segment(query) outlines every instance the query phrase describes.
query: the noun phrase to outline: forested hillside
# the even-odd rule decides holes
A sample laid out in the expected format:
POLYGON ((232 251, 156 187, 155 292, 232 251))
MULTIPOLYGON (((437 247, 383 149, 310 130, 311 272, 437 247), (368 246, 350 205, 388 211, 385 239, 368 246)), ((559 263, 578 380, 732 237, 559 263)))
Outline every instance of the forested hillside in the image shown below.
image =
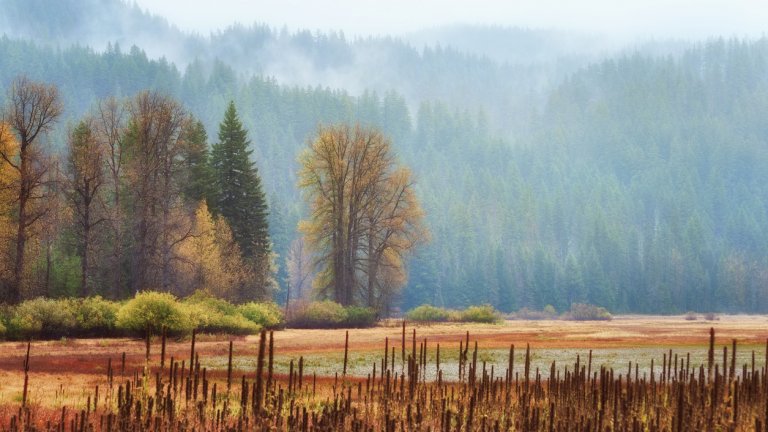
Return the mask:
MULTIPOLYGON (((488 302, 505 311, 551 304, 562 311, 575 302, 591 302, 615 311, 668 312, 691 310, 768 311, 768 156, 766 152, 768 99, 768 40, 744 41, 710 40, 664 56, 644 52, 618 54, 583 67, 584 59, 517 63, 449 48, 416 49, 401 41, 378 39, 347 41, 342 35, 236 27, 208 37, 185 35, 163 21, 111 1, 85 3, 92 8, 110 7, 168 35, 164 40, 188 46, 167 55, 179 63, 150 57, 139 47, 111 44, 102 51, 83 46, 93 41, 73 31, 81 25, 65 21, 75 13, 24 14, 21 5, 40 8, 39 2, 4 1, 14 22, 34 16, 62 40, 83 45, 53 47, 24 39, 33 35, 8 31, 0 41, 0 91, 18 74, 58 85, 65 103, 64 118, 76 119, 105 96, 129 97, 146 88, 157 89, 179 99, 213 136, 229 101, 233 100, 249 135, 270 207, 270 230, 280 269, 278 279, 284 290, 287 279, 285 260, 304 208, 296 185, 297 157, 320 123, 355 122, 377 126, 392 138, 397 155, 414 173, 432 241, 413 256, 401 304, 404 308, 424 303, 451 306, 488 302), (250 51, 226 51, 233 46, 247 47, 250 51)), ((139 24, 125 24, 111 42, 124 40, 139 24)), ((67 127, 65 120, 51 139, 62 148, 67 127)))

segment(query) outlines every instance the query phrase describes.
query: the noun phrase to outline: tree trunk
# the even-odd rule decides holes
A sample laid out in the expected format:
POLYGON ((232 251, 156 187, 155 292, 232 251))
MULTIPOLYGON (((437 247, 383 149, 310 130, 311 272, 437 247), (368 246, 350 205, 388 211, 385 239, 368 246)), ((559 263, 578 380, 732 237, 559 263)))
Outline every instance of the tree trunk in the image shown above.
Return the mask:
POLYGON ((21 300, 21 293, 23 282, 25 259, 26 231, 27 219, 26 209, 28 197, 27 162, 25 153, 26 145, 22 142, 20 157, 20 183, 17 233, 13 286, 11 288, 8 299, 10 304, 18 304, 21 300))
POLYGON ((90 291, 88 286, 89 252, 90 222, 90 214, 88 207, 85 208, 85 221, 83 228, 83 246, 81 265, 81 294, 84 298, 90 296, 90 291))

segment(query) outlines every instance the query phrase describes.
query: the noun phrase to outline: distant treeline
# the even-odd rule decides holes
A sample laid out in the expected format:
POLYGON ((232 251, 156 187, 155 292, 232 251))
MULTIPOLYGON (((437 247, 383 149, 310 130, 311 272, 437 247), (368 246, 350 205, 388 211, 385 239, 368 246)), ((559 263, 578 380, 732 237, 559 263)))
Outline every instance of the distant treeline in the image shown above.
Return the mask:
MULTIPOLYGON (((392 138, 396 153, 414 172, 432 239, 410 262, 408 283, 401 300, 403 310, 424 303, 453 307, 489 303, 505 312, 527 307, 539 309, 548 304, 565 311, 571 303, 589 302, 616 312, 768 311, 768 126, 768 41, 713 40, 690 48, 677 56, 625 55, 583 68, 549 93, 545 108, 509 122, 527 124, 513 139, 497 137, 489 119, 504 114, 493 103, 485 113, 433 99, 410 107, 403 94, 364 92, 359 96, 326 88, 289 87, 263 76, 243 77, 223 59, 211 68, 194 62, 182 71, 167 61, 152 61, 139 48, 112 48, 101 54, 86 48, 53 49, 7 38, 0 39, 0 86, 6 86, 17 73, 58 84, 66 103, 65 116, 75 117, 109 94, 130 95, 144 88, 158 89, 179 99, 210 130, 215 130, 228 101, 233 98, 249 134, 270 207, 270 234, 279 263, 278 281, 284 291, 288 277, 285 262, 291 242, 297 237, 295 227, 304 210, 296 186, 297 156, 319 123, 358 122, 375 125, 392 138)), ((435 65, 434 75, 460 67, 461 62, 435 65)))

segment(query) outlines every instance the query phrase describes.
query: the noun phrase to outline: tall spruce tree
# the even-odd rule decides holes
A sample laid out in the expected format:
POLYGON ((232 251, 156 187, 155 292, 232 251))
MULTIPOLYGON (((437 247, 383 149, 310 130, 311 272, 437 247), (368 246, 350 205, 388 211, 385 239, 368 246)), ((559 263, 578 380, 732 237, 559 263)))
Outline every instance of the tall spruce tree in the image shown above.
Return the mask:
MULTIPOLYGON (((245 258, 258 261, 269 258, 271 249, 268 231, 268 207, 256 166, 250 158, 252 151, 248 149, 250 142, 247 137, 247 133, 238 117, 234 102, 230 102, 218 131, 218 142, 212 146, 211 157, 211 165, 213 173, 213 211, 225 218, 231 228, 234 240, 238 243, 245 258)), ((257 268, 264 267, 259 262, 255 262, 257 268)))
POLYGON ((190 124, 184 131, 184 137, 185 145, 182 151, 182 156, 184 160, 184 168, 183 172, 185 176, 183 180, 182 191, 186 198, 191 201, 197 203, 204 200, 209 206, 213 205, 212 201, 213 189, 211 168, 207 141, 208 139, 206 131, 202 122, 196 121, 190 124))

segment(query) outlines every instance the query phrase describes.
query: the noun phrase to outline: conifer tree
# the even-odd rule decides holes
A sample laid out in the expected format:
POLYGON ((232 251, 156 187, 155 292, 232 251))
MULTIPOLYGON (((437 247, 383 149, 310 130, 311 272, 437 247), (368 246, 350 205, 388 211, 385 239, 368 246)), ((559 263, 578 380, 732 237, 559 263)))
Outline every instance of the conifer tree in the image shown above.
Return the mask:
MULTIPOLYGON (((273 259, 268 229, 268 207, 256 166, 250 158, 252 151, 248 149, 250 142, 247 137, 247 133, 238 117, 234 103, 230 102, 222 122, 219 127, 218 142, 213 145, 211 153, 211 165, 213 176, 213 209, 215 214, 223 216, 231 228, 233 238, 239 246, 245 260, 252 263, 256 276, 256 297, 265 297, 273 287, 271 259, 273 259)), ((246 300, 254 296, 243 294, 241 299, 246 300)))
POLYGON ((189 201, 197 203, 204 200, 207 204, 211 197, 212 192, 211 171, 209 161, 209 154, 207 146, 207 134, 202 122, 198 121, 191 122, 189 127, 184 131, 185 146, 183 150, 184 165, 186 178, 183 179, 184 183, 182 191, 185 196, 189 201))

